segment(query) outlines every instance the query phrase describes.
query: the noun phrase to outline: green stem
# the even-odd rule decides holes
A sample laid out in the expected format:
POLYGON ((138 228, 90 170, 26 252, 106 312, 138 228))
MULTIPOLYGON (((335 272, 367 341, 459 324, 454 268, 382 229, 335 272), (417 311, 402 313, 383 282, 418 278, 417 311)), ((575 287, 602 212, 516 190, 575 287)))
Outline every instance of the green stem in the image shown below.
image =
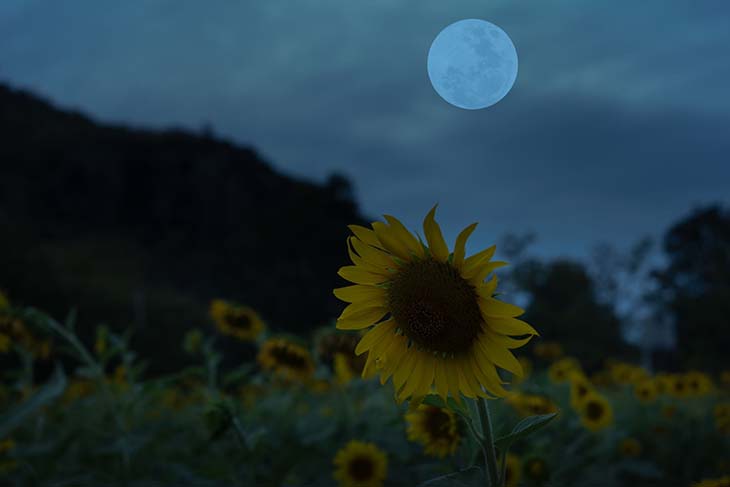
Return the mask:
POLYGON ((491 487, 501 487, 499 476, 494 445, 494 439, 489 410, 486 399, 481 397, 477 399, 477 405, 483 434, 482 447, 485 459, 485 463, 491 487))

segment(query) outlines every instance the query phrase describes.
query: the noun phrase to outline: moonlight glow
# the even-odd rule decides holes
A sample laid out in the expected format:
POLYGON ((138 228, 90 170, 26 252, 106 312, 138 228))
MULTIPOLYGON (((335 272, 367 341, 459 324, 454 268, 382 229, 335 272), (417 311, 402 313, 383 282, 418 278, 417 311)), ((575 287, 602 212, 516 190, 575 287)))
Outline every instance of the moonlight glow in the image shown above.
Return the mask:
POLYGON ((428 74, 434 88, 439 95, 452 105, 466 109, 479 109, 488 107, 500 101, 511 89, 516 79, 518 67, 518 59, 514 45, 509 37, 501 28, 487 21, 476 19, 467 19, 453 23, 442 30, 434 40, 428 54, 428 74))

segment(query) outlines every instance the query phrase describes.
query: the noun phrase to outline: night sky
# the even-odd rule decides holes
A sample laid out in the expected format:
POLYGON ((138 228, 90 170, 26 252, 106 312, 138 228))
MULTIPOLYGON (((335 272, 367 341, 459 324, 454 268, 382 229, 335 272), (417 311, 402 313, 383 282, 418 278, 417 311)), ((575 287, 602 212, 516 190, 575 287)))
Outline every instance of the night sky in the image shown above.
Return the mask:
POLYGON ((81 110, 97 120, 151 128, 182 127, 197 131, 208 123, 218 135, 253 146, 281 172, 321 181, 333 170, 351 177, 364 212, 374 217, 386 212, 400 217, 414 230, 435 201, 449 240, 463 226, 479 220, 470 249, 490 244, 506 232, 534 231, 539 235, 537 251, 546 255, 582 255, 601 240, 624 247, 645 234, 657 235, 699 203, 730 202, 730 6, 728 0, 692 1, 643 0, 637 1, 293 0, 196 1, 2 0, 0 4, 0 82, 31 90, 61 107, 81 110), (448 105, 432 89, 426 71, 426 56, 432 40, 444 26, 463 18, 481 18, 497 24, 511 36, 520 57, 520 70, 513 90, 499 104, 484 110, 466 111, 448 105))

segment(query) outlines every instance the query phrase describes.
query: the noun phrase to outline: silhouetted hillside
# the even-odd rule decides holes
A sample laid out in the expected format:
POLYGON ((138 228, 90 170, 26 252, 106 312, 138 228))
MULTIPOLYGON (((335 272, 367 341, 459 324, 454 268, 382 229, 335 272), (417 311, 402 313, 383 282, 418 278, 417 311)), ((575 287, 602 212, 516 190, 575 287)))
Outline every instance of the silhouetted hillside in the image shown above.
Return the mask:
POLYGON ((0 285, 16 301, 43 308, 60 317, 75 305, 86 328, 102 321, 119 326, 132 324, 146 340, 180 342, 177 338, 189 325, 205 325, 207 300, 218 296, 253 305, 274 326, 302 332, 336 315, 341 306, 332 296, 332 288, 342 284, 335 272, 346 260, 347 224, 362 221, 350 193, 349 182, 334 175, 327 185, 318 185, 277 174, 252 150, 207 136, 178 131, 148 131, 100 125, 79 114, 60 111, 32 95, 0 86, 0 229, 0 285))

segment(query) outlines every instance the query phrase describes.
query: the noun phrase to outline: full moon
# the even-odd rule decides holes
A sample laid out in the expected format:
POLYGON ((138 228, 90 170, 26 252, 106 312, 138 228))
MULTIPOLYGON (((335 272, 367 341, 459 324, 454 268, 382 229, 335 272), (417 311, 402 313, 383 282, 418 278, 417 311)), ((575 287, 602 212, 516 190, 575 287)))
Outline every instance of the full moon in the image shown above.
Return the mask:
POLYGON ((437 93, 450 104, 460 108, 472 110, 485 108, 497 103, 510 91, 516 79, 518 68, 518 59, 516 50, 510 38, 501 28, 487 21, 476 19, 465 19, 451 24, 442 30, 433 41, 428 54, 427 68, 430 80, 437 93))

